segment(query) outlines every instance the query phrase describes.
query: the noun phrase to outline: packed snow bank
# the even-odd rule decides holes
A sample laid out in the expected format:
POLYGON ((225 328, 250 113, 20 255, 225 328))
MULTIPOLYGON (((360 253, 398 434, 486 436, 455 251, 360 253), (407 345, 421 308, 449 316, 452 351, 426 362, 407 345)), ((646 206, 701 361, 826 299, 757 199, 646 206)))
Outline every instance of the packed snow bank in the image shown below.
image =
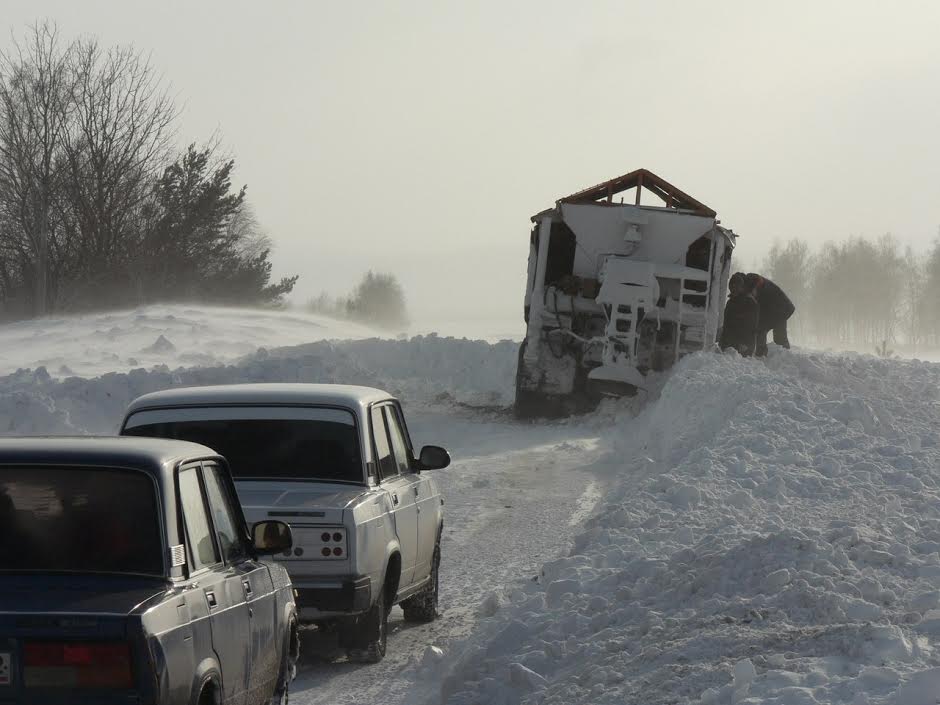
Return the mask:
POLYGON ((72 316, 50 317, 0 325, 0 374, 10 374, 18 369, 44 367, 54 377, 89 376, 156 366, 212 366, 232 362, 263 347, 293 345, 319 340, 373 338, 377 332, 362 325, 295 311, 178 305, 154 305, 131 310, 72 316))
POLYGON ((940 691, 940 657, 932 643, 940 633, 940 415, 937 404, 940 366, 920 362, 777 351, 767 362, 703 353, 683 360, 659 397, 638 419, 614 429, 616 450, 606 462, 621 478, 568 556, 545 564, 538 582, 518 587, 509 595, 481 597, 484 609, 503 604, 476 637, 450 655, 453 666, 443 692, 447 703, 534 703, 566 705, 577 703, 935 703, 940 691))
POLYGON ((404 340, 373 340, 314 343, 290 349, 268 351, 263 349, 234 365, 171 370, 165 366, 151 370, 137 369, 127 372, 114 372, 90 379, 75 377, 55 379, 43 368, 22 371, 0 378, 0 435, 114 433, 128 403, 141 394, 172 387, 251 382, 321 382, 358 384, 383 388, 401 397, 408 405, 432 402, 507 405, 512 401, 517 344, 509 341, 493 345, 484 342, 426 336, 404 340))

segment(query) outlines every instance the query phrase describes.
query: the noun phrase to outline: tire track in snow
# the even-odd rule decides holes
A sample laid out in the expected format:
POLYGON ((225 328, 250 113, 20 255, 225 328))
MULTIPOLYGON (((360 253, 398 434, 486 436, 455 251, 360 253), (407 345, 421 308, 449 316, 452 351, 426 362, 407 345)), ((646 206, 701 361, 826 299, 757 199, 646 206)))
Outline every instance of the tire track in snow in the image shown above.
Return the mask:
POLYGON ((498 604, 498 594, 535 577, 543 563, 564 551, 576 530, 602 494, 603 481, 584 469, 605 452, 594 431, 569 425, 498 422, 461 415, 421 415, 410 415, 415 444, 440 443, 453 450, 454 464, 436 476, 446 501, 441 574, 441 615, 433 624, 406 624, 398 607, 391 612, 387 655, 381 664, 369 665, 315 659, 312 648, 328 648, 330 644, 308 634, 299 676, 291 691, 291 702, 303 705, 348 705, 380 702, 390 705, 421 702, 439 693, 440 681, 433 669, 421 670, 421 662, 428 645, 442 647, 446 658, 451 646, 471 634, 486 607, 498 604))

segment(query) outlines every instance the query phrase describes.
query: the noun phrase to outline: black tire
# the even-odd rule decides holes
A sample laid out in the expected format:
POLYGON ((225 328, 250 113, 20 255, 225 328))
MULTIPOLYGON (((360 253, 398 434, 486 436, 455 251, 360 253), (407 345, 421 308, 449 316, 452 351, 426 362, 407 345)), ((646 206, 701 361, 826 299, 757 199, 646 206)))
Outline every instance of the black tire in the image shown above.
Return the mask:
POLYGON ((213 683, 211 681, 203 684, 198 700, 198 705, 217 705, 217 696, 216 698, 217 691, 213 683))
POLYGON ((405 621, 426 623, 434 621, 438 615, 439 583, 439 569, 441 557, 439 540, 435 547, 433 556, 430 583, 419 593, 401 603, 405 621))
POLYGON ((296 676, 297 666, 300 653, 300 641, 297 624, 293 621, 289 628, 287 638, 282 656, 276 687, 269 702, 272 705, 283 705, 288 702, 289 686, 296 676))
POLYGON ((350 660, 365 663, 378 663, 385 657, 387 645, 387 626, 389 611, 386 606, 386 592, 383 586, 374 605, 365 615, 358 620, 356 629, 357 633, 354 641, 358 642, 355 648, 347 648, 347 656, 350 660))

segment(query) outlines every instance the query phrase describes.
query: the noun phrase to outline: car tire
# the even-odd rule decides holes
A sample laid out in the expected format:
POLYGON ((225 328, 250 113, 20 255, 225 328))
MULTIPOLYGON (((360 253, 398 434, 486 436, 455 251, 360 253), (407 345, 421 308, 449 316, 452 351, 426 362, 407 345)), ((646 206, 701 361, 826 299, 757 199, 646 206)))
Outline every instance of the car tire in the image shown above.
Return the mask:
POLYGON ((430 583, 419 593, 401 603, 405 620, 411 622, 421 622, 425 623, 434 621, 438 615, 439 583, 439 569, 441 557, 440 542, 438 541, 435 546, 432 562, 431 577, 430 583))
POLYGON ((198 705, 218 705, 218 691, 215 686, 211 681, 206 681, 201 688, 199 692, 199 696, 197 701, 198 705))
POLYGON ((372 608, 358 621, 357 628, 362 646, 358 648, 347 649, 347 656, 349 660, 363 663, 378 663, 385 657, 387 645, 387 627, 389 610, 386 606, 386 592, 384 587, 380 592, 372 608))
POLYGON ((298 628, 296 622, 292 622, 289 628, 274 693, 269 701, 270 705, 283 705, 288 702, 289 686, 296 676, 300 652, 300 642, 298 628))

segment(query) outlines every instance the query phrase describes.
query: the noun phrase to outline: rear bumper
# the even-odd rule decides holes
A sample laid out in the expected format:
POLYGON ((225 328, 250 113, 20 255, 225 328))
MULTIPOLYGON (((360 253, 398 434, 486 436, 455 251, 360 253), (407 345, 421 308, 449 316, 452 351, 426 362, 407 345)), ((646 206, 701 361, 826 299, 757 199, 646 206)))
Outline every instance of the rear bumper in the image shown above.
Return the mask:
POLYGON ((362 613, 368 610, 372 601, 371 577, 341 576, 325 577, 307 580, 294 578, 293 583, 296 594, 296 602, 300 621, 312 621, 337 616, 362 613))

